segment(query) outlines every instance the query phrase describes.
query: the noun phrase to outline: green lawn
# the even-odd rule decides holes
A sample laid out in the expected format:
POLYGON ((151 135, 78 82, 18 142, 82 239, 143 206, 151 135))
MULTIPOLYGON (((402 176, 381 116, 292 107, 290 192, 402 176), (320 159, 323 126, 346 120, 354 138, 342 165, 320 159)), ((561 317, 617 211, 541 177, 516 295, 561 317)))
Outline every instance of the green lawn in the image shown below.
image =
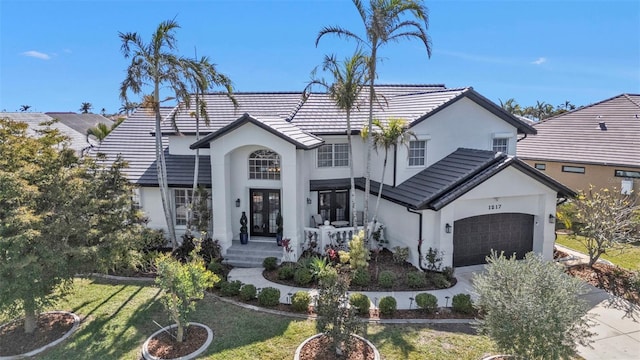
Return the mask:
MULTIPOLYGON (((117 284, 97 279, 76 279, 74 293, 59 303, 56 309, 73 311, 86 319, 77 332, 63 343, 38 358, 47 359, 139 359, 141 346, 145 339, 157 329, 152 320, 167 326, 169 321, 158 299, 159 289, 144 283, 117 284)), ((206 359, 291 359, 297 346, 306 338, 316 332, 314 322, 259 313, 222 302, 208 295, 203 301, 199 302, 197 311, 193 315, 193 320, 206 324, 214 330, 214 340, 207 353, 206 359)), ((470 335, 452 330, 442 331, 419 325, 368 325, 366 337, 377 345, 384 359, 446 359, 479 359, 483 354, 494 352, 493 343, 485 336, 470 335)), ((8 320, 0 318, 0 323, 8 320)))
MULTIPOLYGON (((636 271, 640 270, 640 243, 630 243, 628 244, 624 244, 618 249, 610 249, 607 253, 602 255, 601 258, 609 261, 621 267, 632 271, 636 271)), ((585 254, 589 253, 588 252, 583 244, 579 240, 572 236, 559 234, 556 241, 560 245, 567 247, 585 254)))

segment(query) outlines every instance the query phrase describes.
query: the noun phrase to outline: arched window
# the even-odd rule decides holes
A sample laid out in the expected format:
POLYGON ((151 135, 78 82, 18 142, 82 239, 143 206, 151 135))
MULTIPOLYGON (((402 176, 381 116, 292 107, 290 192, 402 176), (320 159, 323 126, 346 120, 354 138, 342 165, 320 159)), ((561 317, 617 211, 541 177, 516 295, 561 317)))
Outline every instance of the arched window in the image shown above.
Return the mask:
POLYGON ((280 180, 280 156, 275 152, 268 150, 257 150, 249 155, 249 178, 252 179, 280 180))

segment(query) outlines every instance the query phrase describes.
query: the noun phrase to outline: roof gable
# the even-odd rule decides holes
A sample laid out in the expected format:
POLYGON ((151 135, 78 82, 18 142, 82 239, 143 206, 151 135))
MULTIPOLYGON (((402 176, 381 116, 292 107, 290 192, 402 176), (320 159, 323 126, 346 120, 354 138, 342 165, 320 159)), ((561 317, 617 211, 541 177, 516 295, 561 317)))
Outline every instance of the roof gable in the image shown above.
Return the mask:
POLYGON ((301 130, 294 125, 282 119, 257 119, 246 113, 231 123, 208 135, 190 146, 191 149, 202 148, 208 148, 210 142, 248 123, 253 124, 274 135, 279 137, 301 149, 312 149, 321 145, 324 141, 317 137, 301 130))

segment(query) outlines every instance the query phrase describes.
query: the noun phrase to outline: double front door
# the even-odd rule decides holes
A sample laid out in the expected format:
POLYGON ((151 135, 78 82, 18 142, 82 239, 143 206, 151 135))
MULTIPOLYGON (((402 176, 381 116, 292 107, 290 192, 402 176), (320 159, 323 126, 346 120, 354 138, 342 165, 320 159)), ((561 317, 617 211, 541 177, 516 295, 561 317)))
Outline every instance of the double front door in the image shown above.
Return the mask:
POLYGON ((277 231, 276 218, 281 209, 280 189, 250 189, 251 208, 250 215, 250 234, 253 236, 275 236, 277 231))

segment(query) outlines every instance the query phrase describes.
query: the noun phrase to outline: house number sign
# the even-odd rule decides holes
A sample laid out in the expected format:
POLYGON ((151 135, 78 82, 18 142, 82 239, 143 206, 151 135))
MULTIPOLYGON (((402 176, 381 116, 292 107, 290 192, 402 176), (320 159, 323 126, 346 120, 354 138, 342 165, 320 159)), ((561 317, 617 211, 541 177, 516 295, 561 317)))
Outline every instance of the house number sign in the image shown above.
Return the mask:
POLYGON ((488 210, 496 210, 500 209, 502 205, 498 203, 499 204, 492 204, 488 205, 488 210))

